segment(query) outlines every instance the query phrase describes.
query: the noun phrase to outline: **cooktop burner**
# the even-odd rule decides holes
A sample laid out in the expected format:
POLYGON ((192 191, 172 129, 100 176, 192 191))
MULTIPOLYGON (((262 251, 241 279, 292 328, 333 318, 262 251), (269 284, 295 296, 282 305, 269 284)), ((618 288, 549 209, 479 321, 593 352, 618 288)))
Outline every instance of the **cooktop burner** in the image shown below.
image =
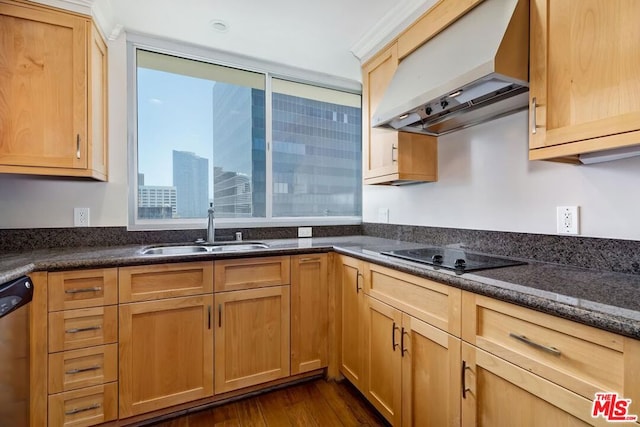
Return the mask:
POLYGON ((454 249, 438 247, 425 247, 415 249, 397 250, 381 252, 381 254, 387 255, 411 261, 427 264, 437 268, 443 268, 453 270, 459 273, 526 264, 525 262, 489 255, 467 252, 461 249, 454 249))

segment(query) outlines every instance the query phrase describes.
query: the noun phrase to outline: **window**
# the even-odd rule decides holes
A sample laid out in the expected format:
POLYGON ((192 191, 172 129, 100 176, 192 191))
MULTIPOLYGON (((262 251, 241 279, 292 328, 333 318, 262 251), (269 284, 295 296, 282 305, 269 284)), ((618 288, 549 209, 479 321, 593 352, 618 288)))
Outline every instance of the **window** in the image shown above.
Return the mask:
POLYGON ((351 223, 361 218, 361 96, 355 93, 302 83, 282 75, 247 70, 130 46, 134 61, 135 98, 133 102, 134 139, 132 148, 134 161, 130 173, 136 192, 131 199, 130 228, 178 228, 202 225, 210 203, 214 204, 218 226, 239 226, 310 223, 351 223))

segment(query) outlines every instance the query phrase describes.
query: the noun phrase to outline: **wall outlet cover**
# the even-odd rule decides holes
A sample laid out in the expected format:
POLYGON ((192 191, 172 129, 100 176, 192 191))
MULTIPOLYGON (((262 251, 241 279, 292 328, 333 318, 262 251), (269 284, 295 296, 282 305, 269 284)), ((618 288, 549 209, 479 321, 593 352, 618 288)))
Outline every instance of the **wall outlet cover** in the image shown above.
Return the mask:
POLYGON ((557 233, 563 235, 579 235, 579 206, 558 206, 557 209, 557 233))
POLYGON ((381 223, 389 223, 389 209, 387 208, 379 208, 378 211, 378 222, 381 223))
POLYGON ((89 219, 90 212, 89 208, 74 208, 74 227, 89 227, 90 217, 89 219))
POLYGON ((298 237, 301 238, 307 238, 312 237, 312 227, 298 227, 298 237))

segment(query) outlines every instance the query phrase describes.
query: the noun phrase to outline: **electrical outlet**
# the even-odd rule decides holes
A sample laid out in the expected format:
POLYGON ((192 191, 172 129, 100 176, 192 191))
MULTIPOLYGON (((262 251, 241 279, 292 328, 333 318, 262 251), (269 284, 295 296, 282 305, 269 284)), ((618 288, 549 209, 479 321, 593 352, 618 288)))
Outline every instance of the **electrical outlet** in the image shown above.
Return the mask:
POLYGON ((579 235, 579 211, 578 206, 563 206, 561 207, 557 207, 557 233, 565 235, 579 235))
POLYGON ((389 209, 387 208, 379 208, 378 211, 378 222, 381 223, 389 223, 389 209))
POLYGON ((89 215, 90 211, 89 208, 74 208, 74 226, 77 227, 89 227, 89 215))
POLYGON ((298 237, 301 238, 312 237, 312 227, 298 227, 298 237))

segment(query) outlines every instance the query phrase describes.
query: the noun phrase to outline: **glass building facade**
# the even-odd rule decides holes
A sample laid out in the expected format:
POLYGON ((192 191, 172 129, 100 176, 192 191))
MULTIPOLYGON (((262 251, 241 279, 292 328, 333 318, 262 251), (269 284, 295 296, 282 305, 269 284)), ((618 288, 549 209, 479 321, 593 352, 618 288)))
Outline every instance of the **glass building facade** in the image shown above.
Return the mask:
POLYGON ((177 216, 183 218, 199 218, 206 217, 209 204, 208 193, 209 195, 209 182, 208 178, 209 160, 198 156, 193 153, 181 151, 173 150, 173 182, 177 195, 177 216))
MULTIPOLYGON (((361 216, 361 112, 359 108, 274 92, 272 108, 273 138, 273 217, 361 216)), ((216 82, 212 92, 214 105, 213 120, 214 203, 217 217, 264 217, 266 168, 265 153, 265 110, 264 91, 216 82)))

